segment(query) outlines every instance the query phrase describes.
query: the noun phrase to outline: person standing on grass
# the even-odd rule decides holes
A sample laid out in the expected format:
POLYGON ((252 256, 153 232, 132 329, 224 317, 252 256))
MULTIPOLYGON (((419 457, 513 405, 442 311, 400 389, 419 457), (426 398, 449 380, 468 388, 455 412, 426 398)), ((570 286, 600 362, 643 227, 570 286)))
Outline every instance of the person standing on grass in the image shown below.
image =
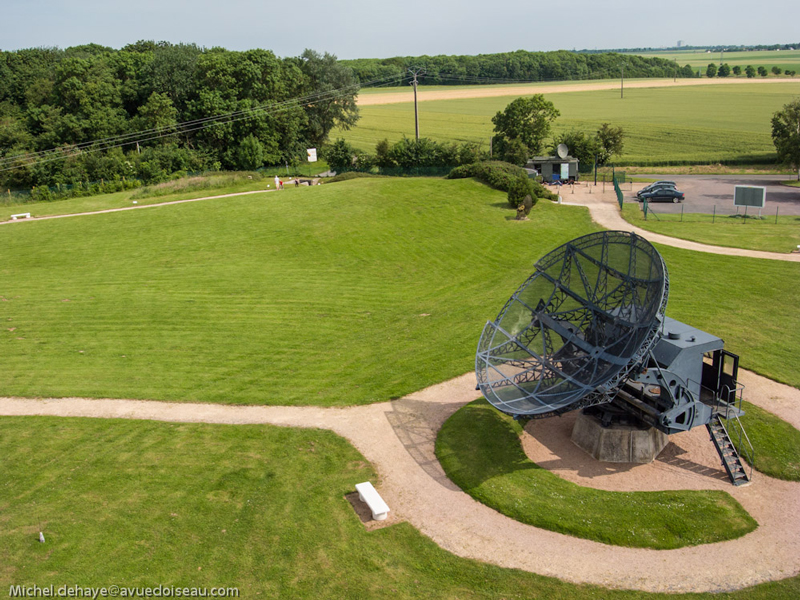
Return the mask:
POLYGON ((275 184, 276 190, 280 189, 281 182, 277 174, 275 177, 275 184))

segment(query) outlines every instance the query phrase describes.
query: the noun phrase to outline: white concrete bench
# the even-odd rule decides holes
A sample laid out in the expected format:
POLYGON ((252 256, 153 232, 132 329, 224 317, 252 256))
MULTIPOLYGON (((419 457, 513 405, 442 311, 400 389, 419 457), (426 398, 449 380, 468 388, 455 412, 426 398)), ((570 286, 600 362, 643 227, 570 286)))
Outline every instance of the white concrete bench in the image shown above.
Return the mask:
POLYGON ((17 220, 19 218, 31 218, 31 213, 20 213, 22 214, 11 215, 11 219, 13 220, 17 220))
POLYGON ((359 494, 359 499, 363 502, 367 504, 372 512, 373 519, 378 520, 385 520, 390 509, 370 482, 358 483, 355 487, 359 494))

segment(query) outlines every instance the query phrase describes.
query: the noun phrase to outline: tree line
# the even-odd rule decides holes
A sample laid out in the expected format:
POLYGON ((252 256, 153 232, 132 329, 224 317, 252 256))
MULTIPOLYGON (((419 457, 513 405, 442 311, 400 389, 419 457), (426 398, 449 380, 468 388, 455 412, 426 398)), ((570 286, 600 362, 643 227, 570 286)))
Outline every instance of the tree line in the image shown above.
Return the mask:
POLYGON ((334 126, 351 127, 359 117, 356 102, 358 84, 351 70, 331 55, 308 50, 298 57, 279 58, 267 50, 230 51, 223 48, 204 49, 193 44, 141 41, 118 50, 93 44, 62 49, 36 48, 0 53, 0 186, 10 188, 53 185, 137 177, 149 181, 160 180, 175 172, 214 169, 248 170, 271 164, 298 163, 306 154, 306 148, 323 145, 334 126))
MULTIPOLYGON (((595 54, 582 54, 568 51, 536 52, 519 50, 514 52, 469 56, 452 56, 448 55, 345 60, 341 62, 351 68, 361 82, 365 82, 405 76, 410 68, 421 70, 419 82, 432 85, 455 85, 506 82, 511 81, 542 81, 620 78, 623 64, 626 77, 638 78, 661 77, 676 77, 688 78, 697 77, 696 71, 688 65, 680 67, 673 61, 660 58, 615 53, 595 54)), ((407 81, 398 81, 397 85, 405 85, 407 81)))

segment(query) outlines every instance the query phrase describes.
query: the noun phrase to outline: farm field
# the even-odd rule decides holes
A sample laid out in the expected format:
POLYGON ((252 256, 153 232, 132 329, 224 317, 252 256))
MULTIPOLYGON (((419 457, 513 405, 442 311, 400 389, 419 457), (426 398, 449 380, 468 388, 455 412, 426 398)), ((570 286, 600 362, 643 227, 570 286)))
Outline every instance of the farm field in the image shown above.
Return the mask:
MULTIPOLYGON (((769 71, 773 65, 780 67, 782 71, 787 70, 794 70, 800 72, 800 50, 789 50, 765 51, 740 51, 724 52, 721 62, 728 63, 731 67, 738 65, 745 67, 749 65, 756 67, 763 66, 769 71)), ((720 52, 708 52, 704 50, 687 50, 687 51, 636 53, 641 56, 654 57, 677 61, 680 66, 688 64, 695 68, 700 68, 703 75, 709 63, 720 64, 720 52)), ((770 73, 769 77, 775 77, 770 73)))
MULTIPOLYGON (((528 222, 514 222, 504 195, 472 180, 398 179, 364 179, 335 184, 125 212, 0 226, 2 272, 6 283, 0 303, 0 341, 5 362, 0 381, 4 394, 31 397, 85 396, 251 404, 360 404, 396 398, 471 370, 481 325, 494 317, 511 292, 528 276, 532 263, 561 242, 594 230, 586 210, 539 203, 528 222)), ((791 300, 797 295, 798 265, 700 254, 662 247, 672 278, 670 315, 722 336, 730 349, 742 356, 742 366, 792 385, 800 385, 795 359, 800 347, 800 315, 791 300), (773 306, 782 319, 767 320, 760 308, 765 302, 773 306), (731 281, 737 281, 737 294, 727 294, 731 281)))
MULTIPOLYGON (((554 124, 554 134, 576 128, 592 133, 603 122, 621 125, 626 131, 625 152, 616 164, 686 164, 734 161, 743 164, 774 160, 770 121, 772 114, 800 92, 800 81, 788 81, 780 83, 737 85, 729 84, 627 89, 623 100, 619 98, 619 89, 587 92, 551 93, 545 95, 562 113, 554 124)), ((439 141, 479 143, 488 150, 492 133, 491 117, 506 106, 513 96, 447 100, 434 100, 420 103, 420 135, 439 141)), ((357 126, 348 131, 334 130, 333 138, 342 137, 355 146, 370 152, 378 141, 387 137, 390 142, 414 135, 414 103, 401 104, 373 105, 360 107, 362 117, 357 126)))

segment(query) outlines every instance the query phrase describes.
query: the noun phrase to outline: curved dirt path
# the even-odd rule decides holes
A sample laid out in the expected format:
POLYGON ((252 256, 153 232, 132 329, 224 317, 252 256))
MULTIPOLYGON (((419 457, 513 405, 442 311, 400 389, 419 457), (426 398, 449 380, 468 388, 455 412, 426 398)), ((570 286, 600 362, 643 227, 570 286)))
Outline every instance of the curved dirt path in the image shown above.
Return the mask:
MULTIPOLYGON (((329 429, 349 440, 378 470, 381 493, 391 508, 391 520, 406 520, 445 549, 460 556, 555 577, 576 583, 590 583, 608 587, 665 592, 722 591, 788 577, 800 571, 800 483, 781 482, 759 474, 751 486, 736 488, 727 483, 710 442, 700 443, 703 431, 683 440, 656 465, 625 465, 613 467, 630 475, 636 484, 663 477, 669 485, 698 489, 723 489, 735 497, 760 524, 756 531, 736 540, 695 547, 661 551, 616 547, 551 532, 519 523, 472 499, 447 479, 434 454, 435 437, 442 424, 456 410, 476 397, 472 372, 393 402, 346 408, 292 407, 247 407, 126 400, 0 398, 0 416, 43 415, 215 423, 265 423, 283 426, 329 429)), ((622 479, 604 478, 606 465, 600 465, 601 472, 585 470, 589 460, 557 447, 562 419, 539 421, 526 443, 527 451, 538 444, 542 465, 579 484, 614 489, 628 485, 622 479)), ((798 422, 800 418, 800 391, 770 381, 762 391, 757 377, 748 386, 748 400, 798 422)))
MULTIPOLYGON (((425 91, 424 87, 418 89, 418 102, 426 101, 528 95, 578 92, 620 89, 618 80, 603 80, 601 81, 554 84, 533 83, 498 87, 468 87, 464 89, 453 85, 453 89, 425 91)), ((671 79, 649 79, 624 81, 625 89, 643 88, 682 87, 690 86, 730 84, 736 85, 784 83, 799 83, 798 79, 722 79, 695 78, 675 80, 671 79)), ((387 92, 360 94, 357 100, 358 106, 380 105, 413 102, 413 92, 410 88, 403 92, 387 92)))
POLYGON ((794 262, 800 262, 800 253, 786 254, 729 247, 715 246, 667 236, 636 227, 627 221, 621 216, 618 204, 613 189, 602 193, 599 187, 579 185, 574 186, 574 193, 565 191, 562 194, 563 204, 584 206, 589 209, 592 219, 599 225, 610 230, 620 230, 633 232, 651 242, 695 251, 708 253, 794 262))

